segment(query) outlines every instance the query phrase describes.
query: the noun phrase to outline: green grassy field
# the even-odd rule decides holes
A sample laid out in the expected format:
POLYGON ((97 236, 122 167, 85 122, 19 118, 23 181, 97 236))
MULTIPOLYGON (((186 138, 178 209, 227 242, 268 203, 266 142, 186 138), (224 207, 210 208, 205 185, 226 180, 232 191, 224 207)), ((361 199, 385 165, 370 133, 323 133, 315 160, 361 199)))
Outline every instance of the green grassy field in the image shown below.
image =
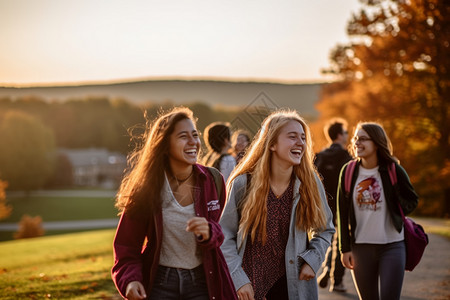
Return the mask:
POLYGON ((84 233, 69 234, 31 239, 4 242, 0 242, 0 299, 120 299, 116 291, 110 276, 110 270, 113 262, 112 253, 112 242, 115 230, 101 230, 84 233))
MULTIPOLYGON (((26 214, 33 216, 41 216, 43 222, 56 221, 84 220, 97 219, 111 219, 117 217, 117 210, 114 206, 114 199, 111 197, 39 197, 33 196, 31 197, 20 197, 7 199, 7 203, 13 208, 12 213, 9 217, 0 221, 0 224, 5 223, 15 223, 19 222, 22 216, 26 214)), ((13 240, 13 231, 0 231, 0 241, 13 240)), ((52 235, 73 232, 71 231, 52 230, 45 233, 45 235, 52 235)))
POLYGON ((99 219, 113 218, 117 216, 117 210, 114 206, 114 199, 106 197, 102 198, 97 198, 91 197, 87 198, 83 197, 28 197, 30 198, 21 197, 17 198, 8 199, 8 204, 13 207, 12 214, 6 219, 4 219, 0 222, 18 222, 23 215, 26 214, 33 216, 40 215, 44 221, 57 221, 76 220, 99 219))

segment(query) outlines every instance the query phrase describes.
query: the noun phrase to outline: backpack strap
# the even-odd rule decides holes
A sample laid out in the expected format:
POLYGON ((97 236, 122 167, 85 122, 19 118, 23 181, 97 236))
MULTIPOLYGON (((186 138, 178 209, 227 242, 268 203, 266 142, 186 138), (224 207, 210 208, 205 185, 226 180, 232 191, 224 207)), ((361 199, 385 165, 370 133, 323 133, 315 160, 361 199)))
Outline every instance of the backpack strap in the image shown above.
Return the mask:
POLYGON ((249 189, 251 182, 251 175, 250 173, 246 173, 246 183, 245 188, 241 188, 241 189, 237 191, 237 196, 238 202, 237 200, 236 205, 238 216, 238 220, 242 219, 241 218, 241 214, 243 205, 243 200, 247 197, 249 189))
POLYGON ((216 189, 219 199, 221 199, 221 197, 223 189, 223 182, 221 173, 215 168, 211 167, 207 167, 209 171, 213 177, 215 183, 216 189))
POLYGON ((344 184, 345 189, 345 193, 350 193, 351 183, 354 171, 357 164, 357 160, 353 160, 349 162, 345 171, 344 184))
MULTIPOLYGON (((396 167, 394 162, 392 162, 388 167, 388 171, 391 183, 394 188, 395 190, 396 188, 397 182, 396 167)), ((401 203, 397 201, 397 205, 399 209, 399 211, 402 217, 402 219, 405 223, 405 216, 402 208, 400 204, 401 203)), ((398 193, 398 190, 396 190, 396 193, 398 193)))
POLYGON ((388 170, 391 182, 391 183, 394 187, 397 183, 396 167, 394 162, 393 162, 389 165, 388 170))

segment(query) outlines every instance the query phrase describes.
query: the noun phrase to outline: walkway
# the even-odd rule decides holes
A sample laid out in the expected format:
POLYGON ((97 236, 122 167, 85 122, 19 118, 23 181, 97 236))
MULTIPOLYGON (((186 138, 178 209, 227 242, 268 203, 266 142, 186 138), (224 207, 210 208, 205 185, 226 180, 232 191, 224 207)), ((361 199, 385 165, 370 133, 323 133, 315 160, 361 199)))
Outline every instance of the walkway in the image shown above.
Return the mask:
MULTIPOLYGON (((429 234, 429 244, 427 247, 420 263, 412 272, 406 272, 402 292, 402 300, 450 300, 450 239, 434 234, 429 234)), ((355 288, 353 284, 350 272, 347 269, 344 278, 344 282, 347 288, 347 293, 331 293, 326 289, 319 289, 319 300, 342 300, 359 299, 355 288)), ((419 224, 424 224, 420 219, 419 224)))

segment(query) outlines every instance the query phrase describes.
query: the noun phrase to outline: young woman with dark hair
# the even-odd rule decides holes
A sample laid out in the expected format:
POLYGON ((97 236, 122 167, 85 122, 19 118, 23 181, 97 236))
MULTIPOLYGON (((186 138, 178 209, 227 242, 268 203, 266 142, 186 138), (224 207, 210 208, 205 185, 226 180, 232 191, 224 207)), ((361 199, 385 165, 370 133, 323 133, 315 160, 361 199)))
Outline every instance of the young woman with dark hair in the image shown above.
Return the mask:
POLYGON ((341 258, 343 265, 351 270, 354 282, 360 298, 365 300, 394 299, 400 299, 404 275, 406 258, 405 251, 403 223, 398 206, 400 204, 405 215, 411 213, 416 207, 418 203, 418 197, 413 188, 406 172, 399 164, 397 159, 393 155, 392 145, 386 133, 379 123, 359 123, 356 127, 352 141, 354 155, 357 159, 357 165, 352 176, 350 192, 345 191, 345 175, 348 164, 343 167, 340 177, 337 202, 338 206, 338 222, 341 258), (397 186, 393 188, 387 168, 394 163, 398 181, 397 186))
POLYGON ((135 150, 130 157, 129 171, 124 178, 117 196, 116 205, 120 210, 121 217, 114 240, 114 265, 112 269, 112 276, 116 286, 122 296, 128 299, 216 299, 228 300, 237 298, 220 246, 224 237, 218 222, 225 200, 225 193, 220 191, 224 184, 223 179, 219 173, 196 163, 200 147, 200 141, 191 110, 185 108, 177 108, 159 117, 147 129, 143 146, 135 150))
POLYGON ((214 167, 220 171, 224 177, 225 183, 233 170, 236 164, 236 161, 233 156, 229 154, 231 147, 231 132, 230 127, 228 123, 214 122, 207 126, 204 131, 204 140, 208 149, 208 152, 205 156, 202 162, 206 166, 214 167))

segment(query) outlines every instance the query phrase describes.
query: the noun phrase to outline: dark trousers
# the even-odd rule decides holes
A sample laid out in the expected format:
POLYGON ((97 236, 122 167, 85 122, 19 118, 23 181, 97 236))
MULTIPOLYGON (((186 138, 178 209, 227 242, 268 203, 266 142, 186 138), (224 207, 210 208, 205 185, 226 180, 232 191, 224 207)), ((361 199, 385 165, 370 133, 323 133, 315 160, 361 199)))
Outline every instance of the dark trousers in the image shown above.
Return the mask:
POLYGON ((352 272, 353 279, 360 299, 367 300, 399 300, 401 293, 405 269, 406 255, 404 241, 385 244, 352 244, 352 252, 354 259, 354 268, 352 272))
POLYGON ((287 283, 287 279, 286 275, 284 275, 278 280, 277 281, 267 293, 265 297, 266 299, 267 300, 289 300, 288 294, 287 283))
POLYGON ((336 285, 342 282, 345 271, 345 267, 342 264, 339 249, 338 250, 339 240, 338 233, 336 232, 333 237, 332 243, 327 252, 326 257, 325 265, 327 268, 327 272, 330 277, 332 282, 336 285))
POLYGON ((166 299, 181 300, 179 299, 188 300, 208 300, 209 298, 205 274, 204 272, 203 265, 200 266, 193 269, 186 269, 172 268, 163 266, 159 266, 157 272, 151 293, 149 299, 166 299))

